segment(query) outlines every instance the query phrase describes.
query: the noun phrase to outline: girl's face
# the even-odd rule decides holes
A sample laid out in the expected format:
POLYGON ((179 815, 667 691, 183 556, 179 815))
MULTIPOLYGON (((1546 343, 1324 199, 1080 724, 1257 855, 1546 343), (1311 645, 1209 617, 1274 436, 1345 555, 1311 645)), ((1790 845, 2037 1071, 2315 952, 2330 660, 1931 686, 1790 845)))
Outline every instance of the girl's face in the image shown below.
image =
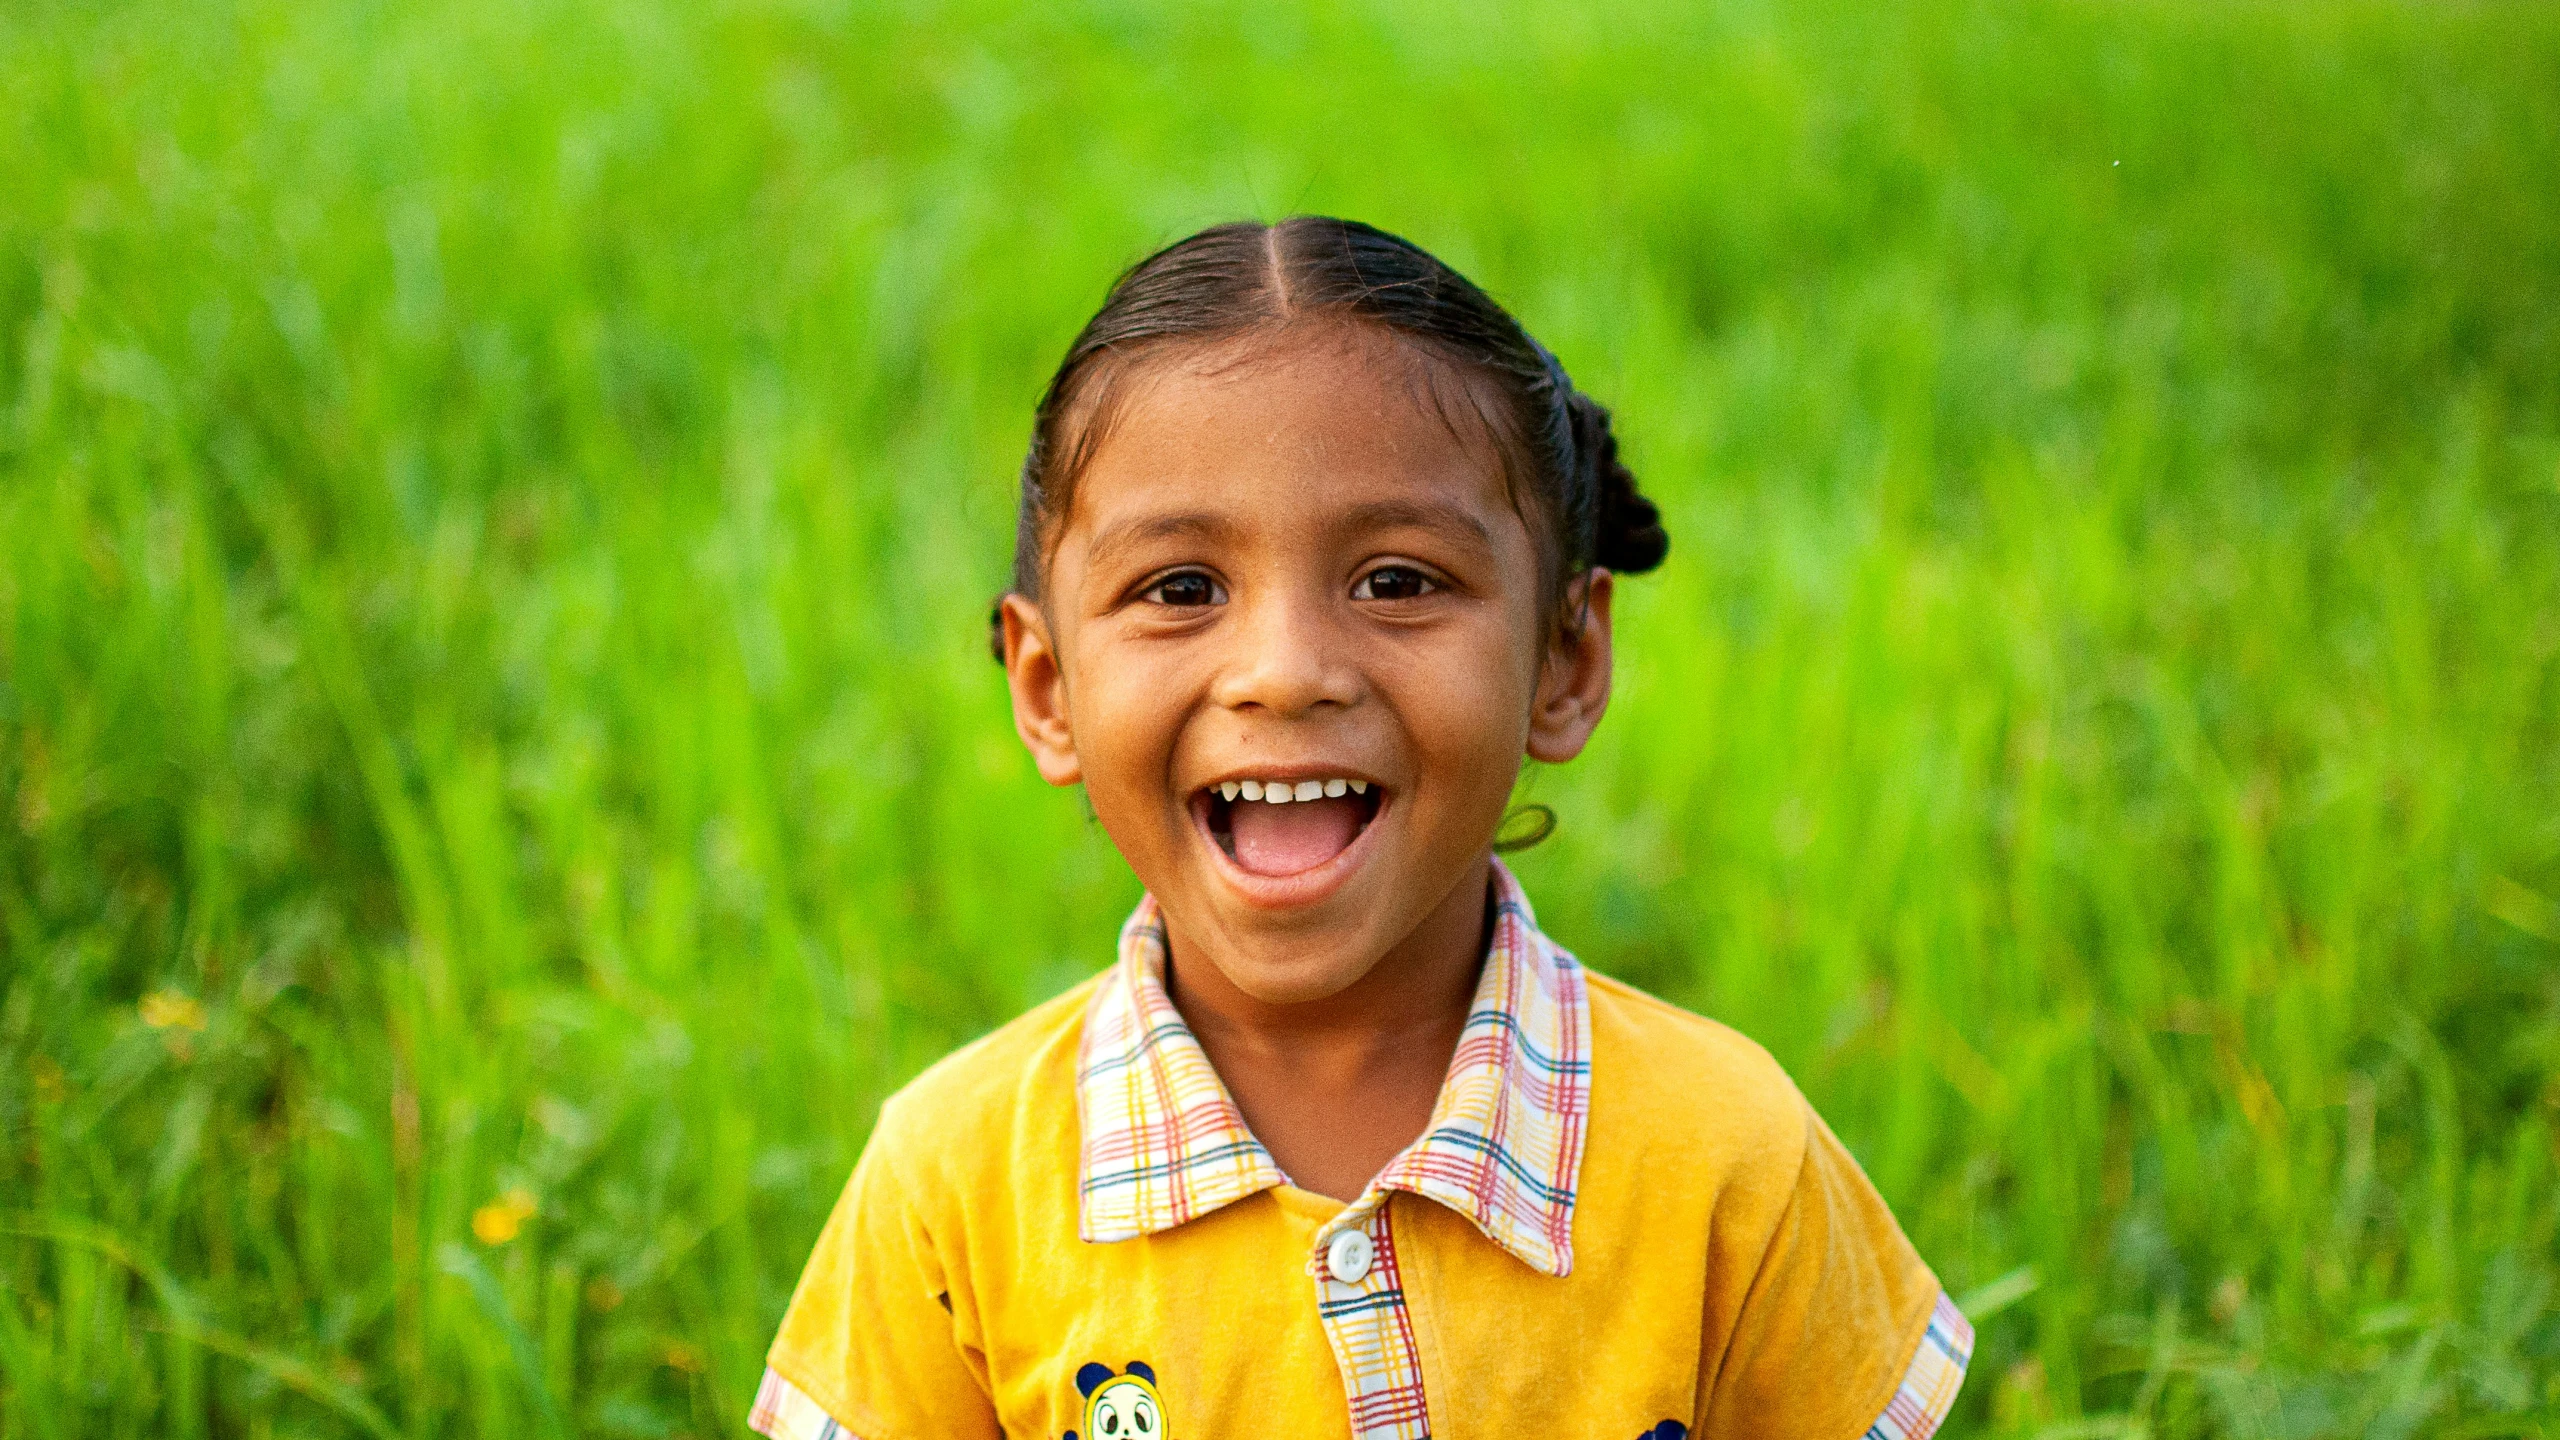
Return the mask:
POLYGON ((1044 606, 1008 596, 1003 622, 1017 727, 1052 784, 1083 783, 1099 822, 1166 912, 1182 956, 1205 954, 1238 990, 1271 1005, 1326 999, 1359 982, 1435 915, 1480 924, 1483 865, 1524 756, 1559 762, 1577 754, 1604 711, 1609 685, 1609 576, 1594 570, 1566 600, 1587 617, 1575 636, 1556 638, 1541 611, 1539 547, 1510 502, 1490 442, 1459 436, 1434 408, 1421 362, 1391 340, 1361 328, 1311 326, 1256 347, 1146 360, 1106 437, 1083 471, 1054 549, 1044 606))

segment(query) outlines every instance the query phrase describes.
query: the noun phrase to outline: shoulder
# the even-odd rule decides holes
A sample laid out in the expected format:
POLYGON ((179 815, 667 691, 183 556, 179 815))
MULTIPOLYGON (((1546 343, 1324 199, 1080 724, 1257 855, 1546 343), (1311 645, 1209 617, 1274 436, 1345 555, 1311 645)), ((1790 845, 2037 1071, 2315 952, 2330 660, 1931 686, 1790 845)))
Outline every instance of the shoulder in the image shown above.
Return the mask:
POLYGON ((880 1155, 909 1188, 926 1193, 976 1189, 975 1181, 990 1170, 1018 1171, 1027 1163, 1054 1162, 1059 1141, 1072 1148, 1077 1134, 1077 1069, 1084 1017, 1098 974, 935 1062, 885 1101, 867 1149, 880 1155))
POLYGON ((1765 1048, 1733 1028, 1586 968, 1592 1035, 1594 1139, 1612 1131, 1659 1155, 1682 1155, 1748 1184, 1755 1180, 1791 1184, 1811 1139, 1812 1113, 1797 1086, 1765 1048))

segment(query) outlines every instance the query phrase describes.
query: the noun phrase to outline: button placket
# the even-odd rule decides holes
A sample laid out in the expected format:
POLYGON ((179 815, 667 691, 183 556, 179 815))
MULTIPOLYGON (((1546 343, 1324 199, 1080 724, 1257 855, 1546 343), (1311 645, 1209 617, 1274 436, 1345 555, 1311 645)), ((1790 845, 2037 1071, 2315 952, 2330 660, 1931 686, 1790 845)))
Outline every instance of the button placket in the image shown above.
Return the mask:
POLYGON ((1384 1194, 1375 1194, 1329 1226, 1309 1264, 1318 1289, 1319 1317, 1341 1372, 1354 1440, 1428 1440, 1428 1418, 1416 1339, 1396 1261, 1394 1232, 1384 1194))

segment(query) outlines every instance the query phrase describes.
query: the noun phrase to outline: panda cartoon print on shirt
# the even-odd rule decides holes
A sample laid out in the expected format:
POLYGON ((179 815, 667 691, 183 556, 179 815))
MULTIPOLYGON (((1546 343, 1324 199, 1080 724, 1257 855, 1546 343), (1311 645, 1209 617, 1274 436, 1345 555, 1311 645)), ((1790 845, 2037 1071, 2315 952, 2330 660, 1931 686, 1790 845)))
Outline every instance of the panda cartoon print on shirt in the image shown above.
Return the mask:
MULTIPOLYGON (((1083 1440, 1167 1440, 1167 1423, 1153 1368, 1142 1361, 1131 1361, 1121 1372, 1101 1363, 1088 1363, 1077 1371, 1076 1384, 1085 1401, 1083 1440)), ((1080 1440, 1078 1431, 1068 1430, 1062 1440, 1080 1440)))

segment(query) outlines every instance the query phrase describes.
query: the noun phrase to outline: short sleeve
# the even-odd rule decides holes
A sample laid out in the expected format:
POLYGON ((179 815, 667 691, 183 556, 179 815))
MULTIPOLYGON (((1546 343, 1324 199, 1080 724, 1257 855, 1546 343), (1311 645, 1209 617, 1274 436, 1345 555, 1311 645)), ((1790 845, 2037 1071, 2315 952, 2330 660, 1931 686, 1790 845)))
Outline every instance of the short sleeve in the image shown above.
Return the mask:
POLYGON ((1971 1330, 1903 1234, 1879 1195, 1828 1127, 1806 1106, 1805 1144, 1792 1191, 1785 1198, 1738 1305, 1720 1362, 1702 1368, 1696 1434, 1706 1440, 1927 1440, 1951 1408, 1972 1348, 1971 1330))
POLYGON ((960 1333, 944 1265, 908 1187, 901 1183, 886 1124, 874 1136, 825 1226, 787 1309, 750 1417, 751 1428, 776 1440, 913 1440, 999 1436, 981 1352, 960 1333))

